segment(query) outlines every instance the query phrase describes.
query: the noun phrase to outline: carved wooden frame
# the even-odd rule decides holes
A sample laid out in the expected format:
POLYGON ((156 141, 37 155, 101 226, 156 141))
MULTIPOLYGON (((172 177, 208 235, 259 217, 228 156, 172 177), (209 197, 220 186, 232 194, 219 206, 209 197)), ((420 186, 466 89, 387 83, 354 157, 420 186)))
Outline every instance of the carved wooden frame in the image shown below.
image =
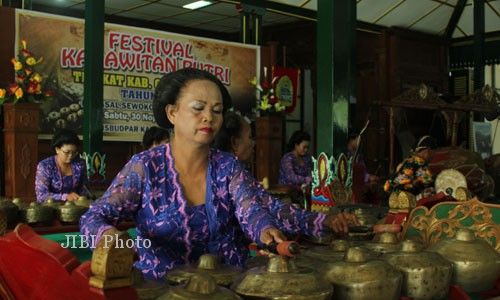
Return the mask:
POLYGON ((475 233, 476 237, 483 239, 493 246, 496 251, 500 253, 500 205, 482 203, 476 197, 471 200, 463 202, 443 202, 436 205, 429 209, 422 206, 418 207, 413 210, 404 226, 402 236, 405 238, 417 237, 427 246, 432 245, 443 238, 449 238, 454 237, 458 229, 463 228, 471 229, 475 233), (451 207, 447 210, 443 210, 447 206, 451 207))
POLYGON ((386 102, 381 102, 382 105, 388 107, 389 115, 389 136, 390 140, 389 151, 389 168, 392 173, 394 167, 395 149, 394 151, 396 129, 395 124, 395 119, 397 114, 401 114, 401 108, 410 109, 424 109, 437 111, 441 111, 444 116, 447 123, 446 134, 452 146, 457 146, 457 126, 465 116, 467 112, 490 112, 496 110, 500 99, 500 95, 488 85, 470 95, 465 96, 453 103, 448 103, 439 98, 439 95, 428 85, 423 83, 412 87, 386 102))

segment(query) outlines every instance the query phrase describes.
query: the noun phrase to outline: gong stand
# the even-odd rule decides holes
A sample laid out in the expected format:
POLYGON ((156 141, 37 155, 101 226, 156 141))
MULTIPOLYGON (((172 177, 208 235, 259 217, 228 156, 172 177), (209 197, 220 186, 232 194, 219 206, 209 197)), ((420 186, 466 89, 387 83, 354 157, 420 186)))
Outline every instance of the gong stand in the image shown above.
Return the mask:
POLYGON ((442 100, 436 92, 430 87, 422 83, 421 85, 412 87, 396 97, 387 102, 379 102, 380 105, 384 106, 388 109, 389 117, 389 156, 390 164, 389 166, 390 172, 394 172, 395 154, 395 140, 396 128, 395 124, 397 115, 402 113, 407 109, 422 109, 438 111, 443 115, 446 122, 446 137, 452 146, 457 146, 457 134, 459 125, 467 115, 474 112, 483 113, 490 113, 495 110, 500 102, 500 97, 498 93, 488 85, 470 95, 466 95, 454 103, 448 103, 442 100))

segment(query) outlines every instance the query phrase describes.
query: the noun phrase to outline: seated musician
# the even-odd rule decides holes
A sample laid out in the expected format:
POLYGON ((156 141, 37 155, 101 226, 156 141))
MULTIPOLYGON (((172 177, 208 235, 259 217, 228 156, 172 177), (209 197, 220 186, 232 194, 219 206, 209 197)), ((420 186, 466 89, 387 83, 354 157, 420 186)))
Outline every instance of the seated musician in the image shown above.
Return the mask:
MULTIPOLYGON (((202 254, 209 253, 219 256, 224 264, 244 266, 249 251, 239 234, 242 230, 248 238, 262 245, 285 240, 270 212, 269 197, 265 197, 260 186, 242 166, 233 155, 211 148, 211 144, 222 125, 224 113, 231 104, 231 99, 224 85, 211 73, 197 69, 185 68, 168 74, 162 77, 156 89, 153 101, 153 111, 157 124, 164 128, 174 128, 170 142, 135 155, 118 174, 104 195, 81 217, 80 224, 82 233, 99 241, 103 235, 122 219, 131 216, 135 220, 138 238, 151 240, 151 247, 137 247, 139 259, 135 267, 144 274, 145 278, 162 280, 166 272, 176 266, 196 261, 202 254)), ((318 235, 328 228, 344 232, 348 230, 347 220, 355 220, 352 215, 340 214, 328 218, 323 214, 316 213, 313 218, 297 220, 301 228, 306 228, 312 235, 318 235)), ((284 209, 278 213, 288 214, 284 209)))
POLYGON ((312 179, 311 175, 312 169, 312 162, 311 157, 308 153, 310 141, 311 139, 308 133, 301 131, 295 131, 290 138, 287 147, 289 152, 286 153, 281 159, 279 175, 279 184, 294 186, 299 190, 302 186, 311 184, 312 179))
POLYGON ((233 111, 228 111, 224 116, 222 127, 214 139, 213 147, 222 151, 232 153, 240 162, 247 163, 251 161, 254 150, 254 142, 252 137, 252 133, 250 125, 250 120, 233 111))
POLYGON ((352 133, 348 135, 347 148, 347 157, 349 158, 353 157, 353 182, 352 186, 353 194, 353 203, 370 202, 370 203, 379 201, 368 201, 367 197, 370 192, 374 186, 378 184, 379 178, 375 175, 369 174, 364 160, 362 155, 358 152, 358 148, 360 143, 360 137, 358 133, 352 133))
POLYGON ((148 149, 164 144, 168 143, 169 139, 169 134, 168 130, 156 126, 152 126, 145 131, 143 135, 142 145, 145 150, 148 149))
MULTIPOLYGON (((229 110, 224 116, 222 127, 216 136, 213 145, 214 148, 231 153, 241 162, 247 162, 251 161, 254 147, 250 125, 251 121, 247 118, 238 113, 229 110)), ((271 216, 274 217, 280 230, 290 234, 301 233, 307 235, 311 235, 307 228, 300 228, 300 224, 299 219, 311 218, 315 218, 315 214, 281 202, 273 203, 280 200, 278 198, 272 197, 260 186, 261 197, 268 197, 270 202, 274 204, 269 206, 271 216), (279 212, 284 209, 289 210, 289 213, 280 215, 279 212), (293 217, 290 221, 286 217, 293 217)))
POLYGON ((417 196, 424 197, 428 196, 433 193, 434 178, 428 166, 431 156, 432 149, 436 148, 436 140, 430 136, 426 135, 420 139, 411 156, 407 158, 397 166, 396 171, 384 184, 384 189, 386 192, 395 191, 407 191, 417 196))
POLYGON ((42 203, 51 198, 56 201, 75 201, 81 196, 89 196, 89 192, 85 185, 87 181, 86 169, 85 162, 78 156, 78 148, 80 145, 80 141, 76 133, 70 130, 63 129, 54 134, 51 145, 56 154, 43 160, 38 163, 35 180, 35 189, 37 202, 42 203))

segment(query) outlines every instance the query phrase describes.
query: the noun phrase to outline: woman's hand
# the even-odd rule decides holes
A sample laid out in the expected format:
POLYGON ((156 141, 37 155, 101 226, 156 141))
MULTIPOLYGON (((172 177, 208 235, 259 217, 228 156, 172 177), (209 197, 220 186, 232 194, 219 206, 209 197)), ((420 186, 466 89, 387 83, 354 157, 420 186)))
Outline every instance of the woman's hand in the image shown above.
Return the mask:
POLYGON ((78 200, 79 196, 80 197, 77 193, 73 192, 72 192, 68 194, 66 198, 67 201, 74 201, 78 200))
POLYGON ((267 228, 266 228, 261 232, 260 239, 262 243, 268 245, 274 241, 277 243, 280 243, 286 240, 286 238, 281 231, 273 227, 269 227, 267 228))
POLYGON ((323 224, 331 228, 334 232, 339 233, 347 233, 349 230, 349 226, 350 224, 355 225, 360 225, 359 221, 355 215, 353 214, 342 212, 343 213, 331 214, 333 215, 328 215, 323 224))

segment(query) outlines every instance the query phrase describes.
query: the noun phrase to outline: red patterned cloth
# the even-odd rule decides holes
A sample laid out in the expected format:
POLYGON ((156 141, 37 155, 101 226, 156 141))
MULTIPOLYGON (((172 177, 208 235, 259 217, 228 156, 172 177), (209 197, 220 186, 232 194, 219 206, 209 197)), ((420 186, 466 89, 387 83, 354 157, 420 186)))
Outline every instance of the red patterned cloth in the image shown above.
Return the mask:
POLYGON ((439 203, 447 201, 456 201, 456 199, 450 196, 446 195, 442 192, 440 192, 440 193, 423 198, 419 199, 417 203, 417 207, 420 206, 424 206, 428 208, 429 209, 433 206, 439 203))

